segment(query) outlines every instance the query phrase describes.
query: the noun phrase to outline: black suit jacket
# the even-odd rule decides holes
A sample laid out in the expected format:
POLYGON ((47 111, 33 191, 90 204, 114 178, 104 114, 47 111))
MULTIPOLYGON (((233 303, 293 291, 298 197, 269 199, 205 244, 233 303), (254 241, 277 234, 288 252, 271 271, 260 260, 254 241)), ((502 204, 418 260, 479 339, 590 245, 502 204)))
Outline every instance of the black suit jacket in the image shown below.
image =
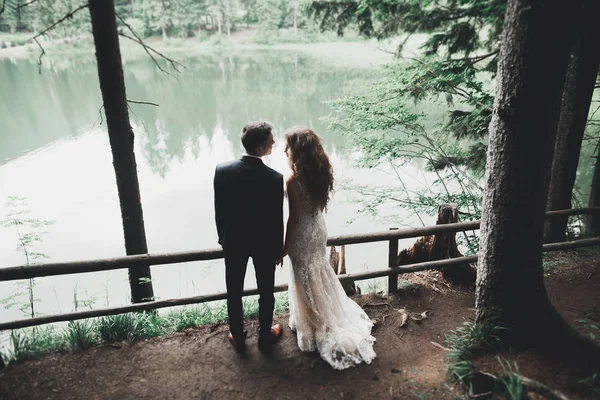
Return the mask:
POLYGON ((214 180, 214 197, 216 225, 218 233, 219 243, 225 251, 243 252, 249 255, 256 256, 277 258, 282 254, 283 246, 283 176, 276 171, 266 166, 260 159, 248 156, 244 156, 239 160, 217 164, 214 180))

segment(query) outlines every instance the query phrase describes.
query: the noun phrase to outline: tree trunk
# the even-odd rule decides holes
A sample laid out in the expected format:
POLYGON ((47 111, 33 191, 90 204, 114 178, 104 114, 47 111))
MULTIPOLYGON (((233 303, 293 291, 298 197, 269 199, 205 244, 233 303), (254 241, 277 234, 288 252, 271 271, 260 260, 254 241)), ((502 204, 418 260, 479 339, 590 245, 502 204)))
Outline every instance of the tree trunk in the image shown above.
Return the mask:
MULTIPOLYGON (((147 247, 134 150, 134 136, 129 120, 128 110, 119 43, 117 33, 117 27, 113 0, 89 0, 89 8, 91 19, 97 59, 99 80, 103 101, 112 153, 124 231, 126 255, 147 254, 147 247)), ((149 265, 129 269, 129 278, 132 302, 136 303, 153 299, 154 298, 149 265)))
POLYGON ((580 1, 508 0, 498 70, 497 88, 489 134, 486 179, 481 222, 480 253, 476 287, 476 315, 478 323, 486 321, 508 328, 507 341, 514 343, 549 337, 549 332, 559 333, 556 328, 565 324, 551 304, 544 286, 541 254, 544 219, 554 144, 558 123, 561 97, 570 51, 575 30, 575 14, 580 1))
POLYGON ((294 6, 293 15, 293 25, 294 33, 297 34, 297 5, 294 6))
MULTIPOLYGON (((600 207, 600 140, 596 147, 596 159, 594 171, 592 180, 590 197, 589 202, 589 207, 600 207)), ((592 214, 587 217, 586 230, 586 234, 590 236, 600 236, 600 214, 592 214)))
POLYGON ((162 40, 165 41, 166 41, 168 37, 167 38, 166 28, 164 24, 161 26, 162 34, 162 40))
MULTIPOLYGON (((581 147, 600 61, 600 52, 597 47, 600 40, 600 31, 596 26, 596 17, 600 8, 594 4, 595 10, 586 10, 585 19, 581 21, 575 44, 572 50, 563 94, 550 181, 547 210, 554 210, 571 208, 572 193, 575 182, 581 147)), ((546 220, 544 232, 544 242, 565 242, 568 217, 560 217, 546 220)), ((597 4, 599 0, 592 0, 597 4)), ((591 6, 589 0, 586 5, 591 6)))

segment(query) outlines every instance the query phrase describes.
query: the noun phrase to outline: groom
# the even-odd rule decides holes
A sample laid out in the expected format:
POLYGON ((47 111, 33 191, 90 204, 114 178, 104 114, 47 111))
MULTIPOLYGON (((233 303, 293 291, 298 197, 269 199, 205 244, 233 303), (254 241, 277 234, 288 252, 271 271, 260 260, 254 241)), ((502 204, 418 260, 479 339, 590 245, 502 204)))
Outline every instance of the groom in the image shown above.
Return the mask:
POLYGON ((283 332, 279 324, 272 326, 274 303, 274 283, 276 259, 282 255, 283 239, 283 176, 263 163, 260 157, 271 154, 274 142, 272 131, 273 126, 266 122, 249 122, 243 127, 241 140, 246 152, 241 159, 217 165, 214 178, 215 204, 215 216, 219 242, 225 254, 228 318, 230 331, 229 340, 239 354, 244 352, 247 332, 243 325, 242 294, 248 259, 252 257, 255 268, 256 278, 259 293, 259 317, 258 346, 261 351, 268 352, 283 332))

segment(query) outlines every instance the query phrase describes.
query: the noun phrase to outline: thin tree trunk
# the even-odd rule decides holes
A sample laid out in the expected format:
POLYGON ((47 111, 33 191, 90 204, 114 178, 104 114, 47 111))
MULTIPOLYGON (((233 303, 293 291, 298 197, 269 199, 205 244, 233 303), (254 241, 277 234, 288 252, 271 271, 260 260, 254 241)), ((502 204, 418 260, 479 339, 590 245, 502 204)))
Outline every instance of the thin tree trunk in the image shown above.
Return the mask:
MULTIPOLYGON (((596 159, 594 171, 592 180, 590 197, 589 202, 589 207, 600 207, 600 140, 596 147, 596 159)), ((587 217, 586 229, 586 233, 591 236, 600 236, 600 214, 592 214, 587 217)))
POLYGON ((162 37, 163 41, 166 41, 168 37, 167 38, 166 28, 164 24, 161 27, 162 33, 162 37))
POLYGON ((560 110, 560 102, 575 25, 574 15, 578 1, 508 0, 498 70, 498 78, 494 108, 489 131, 486 177, 481 223, 481 244, 476 289, 476 311, 477 322, 489 321, 508 328, 510 333, 508 339, 514 343, 524 342, 539 335, 541 329, 562 321, 551 304, 544 286, 541 253, 545 207, 547 199, 551 163, 560 110))
MULTIPOLYGON (((561 110, 555 147, 548 198, 547 210, 567 209, 571 207, 572 192, 574 187, 582 142, 600 61, 600 52, 597 45, 600 40, 600 29, 597 29, 595 20, 599 7, 595 5, 596 10, 589 10, 580 24, 581 28, 577 35, 575 45, 572 51, 562 98, 561 110)), ((565 240, 568 216, 546 220, 544 234, 544 242, 560 242, 565 240)), ((597 3, 599 0, 590 0, 597 3)))
POLYGON ((294 33, 297 34, 297 5, 294 5, 293 16, 293 25, 294 33))
MULTIPOLYGON (((134 150, 134 135, 129 120, 128 109, 117 30, 114 6, 113 0, 89 0, 89 6, 97 59, 99 80, 103 101, 112 153, 124 231, 126 255, 147 254, 147 247, 134 150)), ((132 302, 136 303, 153 299, 153 291, 149 266, 129 268, 129 278, 132 302)))

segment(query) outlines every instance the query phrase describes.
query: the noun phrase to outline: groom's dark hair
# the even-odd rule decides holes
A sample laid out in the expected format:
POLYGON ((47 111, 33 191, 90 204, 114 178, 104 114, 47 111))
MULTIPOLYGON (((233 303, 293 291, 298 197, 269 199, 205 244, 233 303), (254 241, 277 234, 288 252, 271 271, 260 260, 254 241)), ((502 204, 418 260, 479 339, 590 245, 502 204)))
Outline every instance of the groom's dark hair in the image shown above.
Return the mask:
POLYGON ((257 148, 266 144, 269 136, 272 132, 273 127, 270 123, 266 122, 258 121, 253 121, 248 123, 243 127, 242 132, 241 140, 245 149, 248 154, 254 154, 257 148))

